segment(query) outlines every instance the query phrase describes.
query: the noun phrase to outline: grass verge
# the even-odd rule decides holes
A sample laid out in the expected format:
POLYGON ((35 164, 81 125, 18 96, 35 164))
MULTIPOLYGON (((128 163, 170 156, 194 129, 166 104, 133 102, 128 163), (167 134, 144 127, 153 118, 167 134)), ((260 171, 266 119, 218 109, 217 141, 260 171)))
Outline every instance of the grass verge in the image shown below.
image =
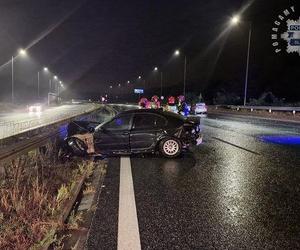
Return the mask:
POLYGON ((70 199, 71 192, 76 182, 82 175, 92 171, 93 168, 92 163, 79 160, 76 160, 62 164, 57 161, 56 149, 50 144, 42 150, 35 150, 13 160, 9 163, 0 165, 1 178, 0 179, 0 249, 39 249, 43 245, 61 241, 61 239, 57 239, 55 232, 57 229, 65 227, 60 215, 64 209, 64 203, 70 199))

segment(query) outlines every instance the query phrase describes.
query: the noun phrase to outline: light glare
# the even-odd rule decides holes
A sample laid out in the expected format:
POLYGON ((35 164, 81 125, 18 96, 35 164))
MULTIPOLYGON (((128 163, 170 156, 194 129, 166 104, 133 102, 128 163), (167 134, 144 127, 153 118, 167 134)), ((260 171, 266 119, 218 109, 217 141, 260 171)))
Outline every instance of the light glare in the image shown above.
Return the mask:
POLYGON ((28 55, 27 54, 26 50, 22 49, 19 49, 19 55, 24 56, 28 55))
POLYGON ((237 25, 240 21, 240 16, 236 15, 232 17, 231 20, 231 24, 233 25, 237 25))

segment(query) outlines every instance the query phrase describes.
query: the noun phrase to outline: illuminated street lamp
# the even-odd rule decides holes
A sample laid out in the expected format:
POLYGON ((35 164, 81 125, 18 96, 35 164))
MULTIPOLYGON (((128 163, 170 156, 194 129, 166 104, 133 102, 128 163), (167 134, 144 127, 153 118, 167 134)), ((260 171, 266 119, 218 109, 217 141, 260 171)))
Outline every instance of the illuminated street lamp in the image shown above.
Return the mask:
MULTIPOLYGON (((160 96, 162 96, 162 92, 163 78, 163 73, 161 70, 160 75, 160 96)), ((158 67, 154 67, 154 72, 158 72, 158 67)))
MULTIPOLYGON (((11 64, 11 88, 12 92, 11 93, 11 100, 13 104, 14 102, 14 61, 15 57, 13 56, 12 55, 11 64)), ((18 56, 25 57, 27 54, 26 50, 23 49, 19 49, 18 51, 18 55, 16 57, 18 56)))
MULTIPOLYGON (((52 79, 50 75, 49 84, 49 94, 51 92, 52 80, 52 79)), ((43 70, 45 73, 49 73, 49 71, 48 67, 44 67, 43 70)), ((55 80, 56 75, 54 78, 55 80)), ((39 72, 38 73, 39 75, 39 72)))
MULTIPOLYGON (((38 95, 38 99, 40 99, 40 71, 38 71, 37 74, 37 89, 38 87, 37 91, 38 95)), ((45 73, 49 73, 47 72, 49 71, 47 67, 44 67, 43 70, 45 73)))
MULTIPOLYGON (((145 91, 146 81, 144 78, 143 81, 142 80, 143 83, 143 87, 145 91)), ((142 78, 141 74, 140 76, 139 74, 138 79, 141 80, 142 78)))
POLYGON ((60 88, 62 88, 64 89, 64 86, 62 81, 60 79, 59 84, 58 86, 57 84, 57 90, 58 98, 60 95, 60 91, 61 93, 60 88))
POLYGON ((112 87, 114 86, 110 85, 110 89, 114 88, 112 87))
POLYGON ((26 56, 27 54, 26 50, 22 49, 21 50, 20 48, 18 52, 20 56, 26 56))
MULTIPOLYGON (((244 88, 244 96, 243 105, 245 106, 247 102, 247 94, 248 82, 249 68, 249 64, 250 52, 251 44, 252 28, 252 24, 250 21, 249 25, 248 40, 247 56, 246 65, 245 81, 244 88)), ((236 15, 231 18, 230 23, 231 26, 235 26, 240 23, 241 19, 239 15, 236 15)))
POLYGON ((175 56, 179 56, 180 55, 180 51, 179 50, 175 50, 174 54, 175 56))
MULTIPOLYGON (((184 67, 183 72, 184 70, 183 74, 184 72, 183 77, 183 94, 185 97, 186 87, 186 82, 187 66, 187 58, 185 54, 184 59, 184 67)), ((180 51, 177 49, 176 51, 175 49, 174 56, 176 56, 176 57, 180 55, 180 51)))
POLYGON ((121 87, 121 84, 118 84, 118 87, 121 87))
POLYGON ((53 77, 53 78, 56 82, 54 84, 54 92, 56 92, 59 97, 59 85, 57 84, 61 82, 55 74, 53 77))
POLYGON ((230 21, 231 25, 237 25, 240 21, 240 16, 238 15, 234 15, 231 19, 230 21))
POLYGON ((130 84, 130 81, 128 79, 127 84, 130 84))

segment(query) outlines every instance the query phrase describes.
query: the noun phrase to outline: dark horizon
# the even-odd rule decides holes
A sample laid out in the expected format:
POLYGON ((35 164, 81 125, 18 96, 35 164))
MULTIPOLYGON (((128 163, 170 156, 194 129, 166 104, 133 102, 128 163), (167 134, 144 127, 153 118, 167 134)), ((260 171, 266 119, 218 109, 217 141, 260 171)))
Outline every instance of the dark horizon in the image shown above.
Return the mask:
MULTIPOLYGON (((1 14, 0 19, 2 31, 0 39, 1 65, 9 61, 12 55, 16 55, 18 48, 25 48, 34 43, 28 50, 28 58, 18 58, 15 62, 15 80, 16 98, 19 102, 36 99, 37 72, 46 66, 66 84, 65 97, 94 98, 106 94, 123 97, 132 96, 133 87, 143 87, 146 80, 146 95, 158 94, 160 85, 159 72, 152 72, 156 65, 163 73, 164 95, 181 94, 183 75, 183 55, 187 55, 187 92, 201 93, 210 101, 217 92, 234 93, 242 98, 245 74, 248 32, 247 21, 252 21, 252 44, 250 53, 248 97, 255 98, 268 91, 281 98, 285 98, 287 102, 299 102, 300 90, 298 86, 300 77, 300 57, 298 53, 289 54, 284 51, 277 55, 274 51, 271 38, 273 23, 284 9, 294 5, 296 9, 295 18, 300 16, 300 6, 294 1, 262 1, 214 0, 209 2, 197 1, 151 1, 84 1, 32 0, 24 2, 10 0, 0 3, 1 14), (226 33, 215 42, 216 37, 224 31, 231 16, 241 10, 246 4, 251 4, 242 14, 243 22, 226 33), (183 54, 177 58, 171 58, 175 49, 180 49, 183 54), (143 80, 137 79, 140 74, 143 80), (131 83, 127 86, 128 79, 131 83), (113 89, 108 88, 113 84, 113 89)), ((0 97, 1 101, 10 100, 10 63, 0 69, 0 79, 2 86, 0 97)), ((48 78, 41 73, 41 94, 45 97, 48 89, 48 78)))

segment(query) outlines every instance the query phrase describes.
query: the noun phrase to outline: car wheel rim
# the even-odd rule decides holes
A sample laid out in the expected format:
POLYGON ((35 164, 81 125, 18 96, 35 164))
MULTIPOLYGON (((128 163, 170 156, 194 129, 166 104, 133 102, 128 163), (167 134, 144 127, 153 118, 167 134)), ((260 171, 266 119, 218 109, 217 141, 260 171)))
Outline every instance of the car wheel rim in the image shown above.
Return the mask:
POLYGON ((179 144, 174 140, 168 140, 164 143, 163 148, 163 149, 166 154, 171 156, 176 154, 178 152, 179 148, 179 144))

